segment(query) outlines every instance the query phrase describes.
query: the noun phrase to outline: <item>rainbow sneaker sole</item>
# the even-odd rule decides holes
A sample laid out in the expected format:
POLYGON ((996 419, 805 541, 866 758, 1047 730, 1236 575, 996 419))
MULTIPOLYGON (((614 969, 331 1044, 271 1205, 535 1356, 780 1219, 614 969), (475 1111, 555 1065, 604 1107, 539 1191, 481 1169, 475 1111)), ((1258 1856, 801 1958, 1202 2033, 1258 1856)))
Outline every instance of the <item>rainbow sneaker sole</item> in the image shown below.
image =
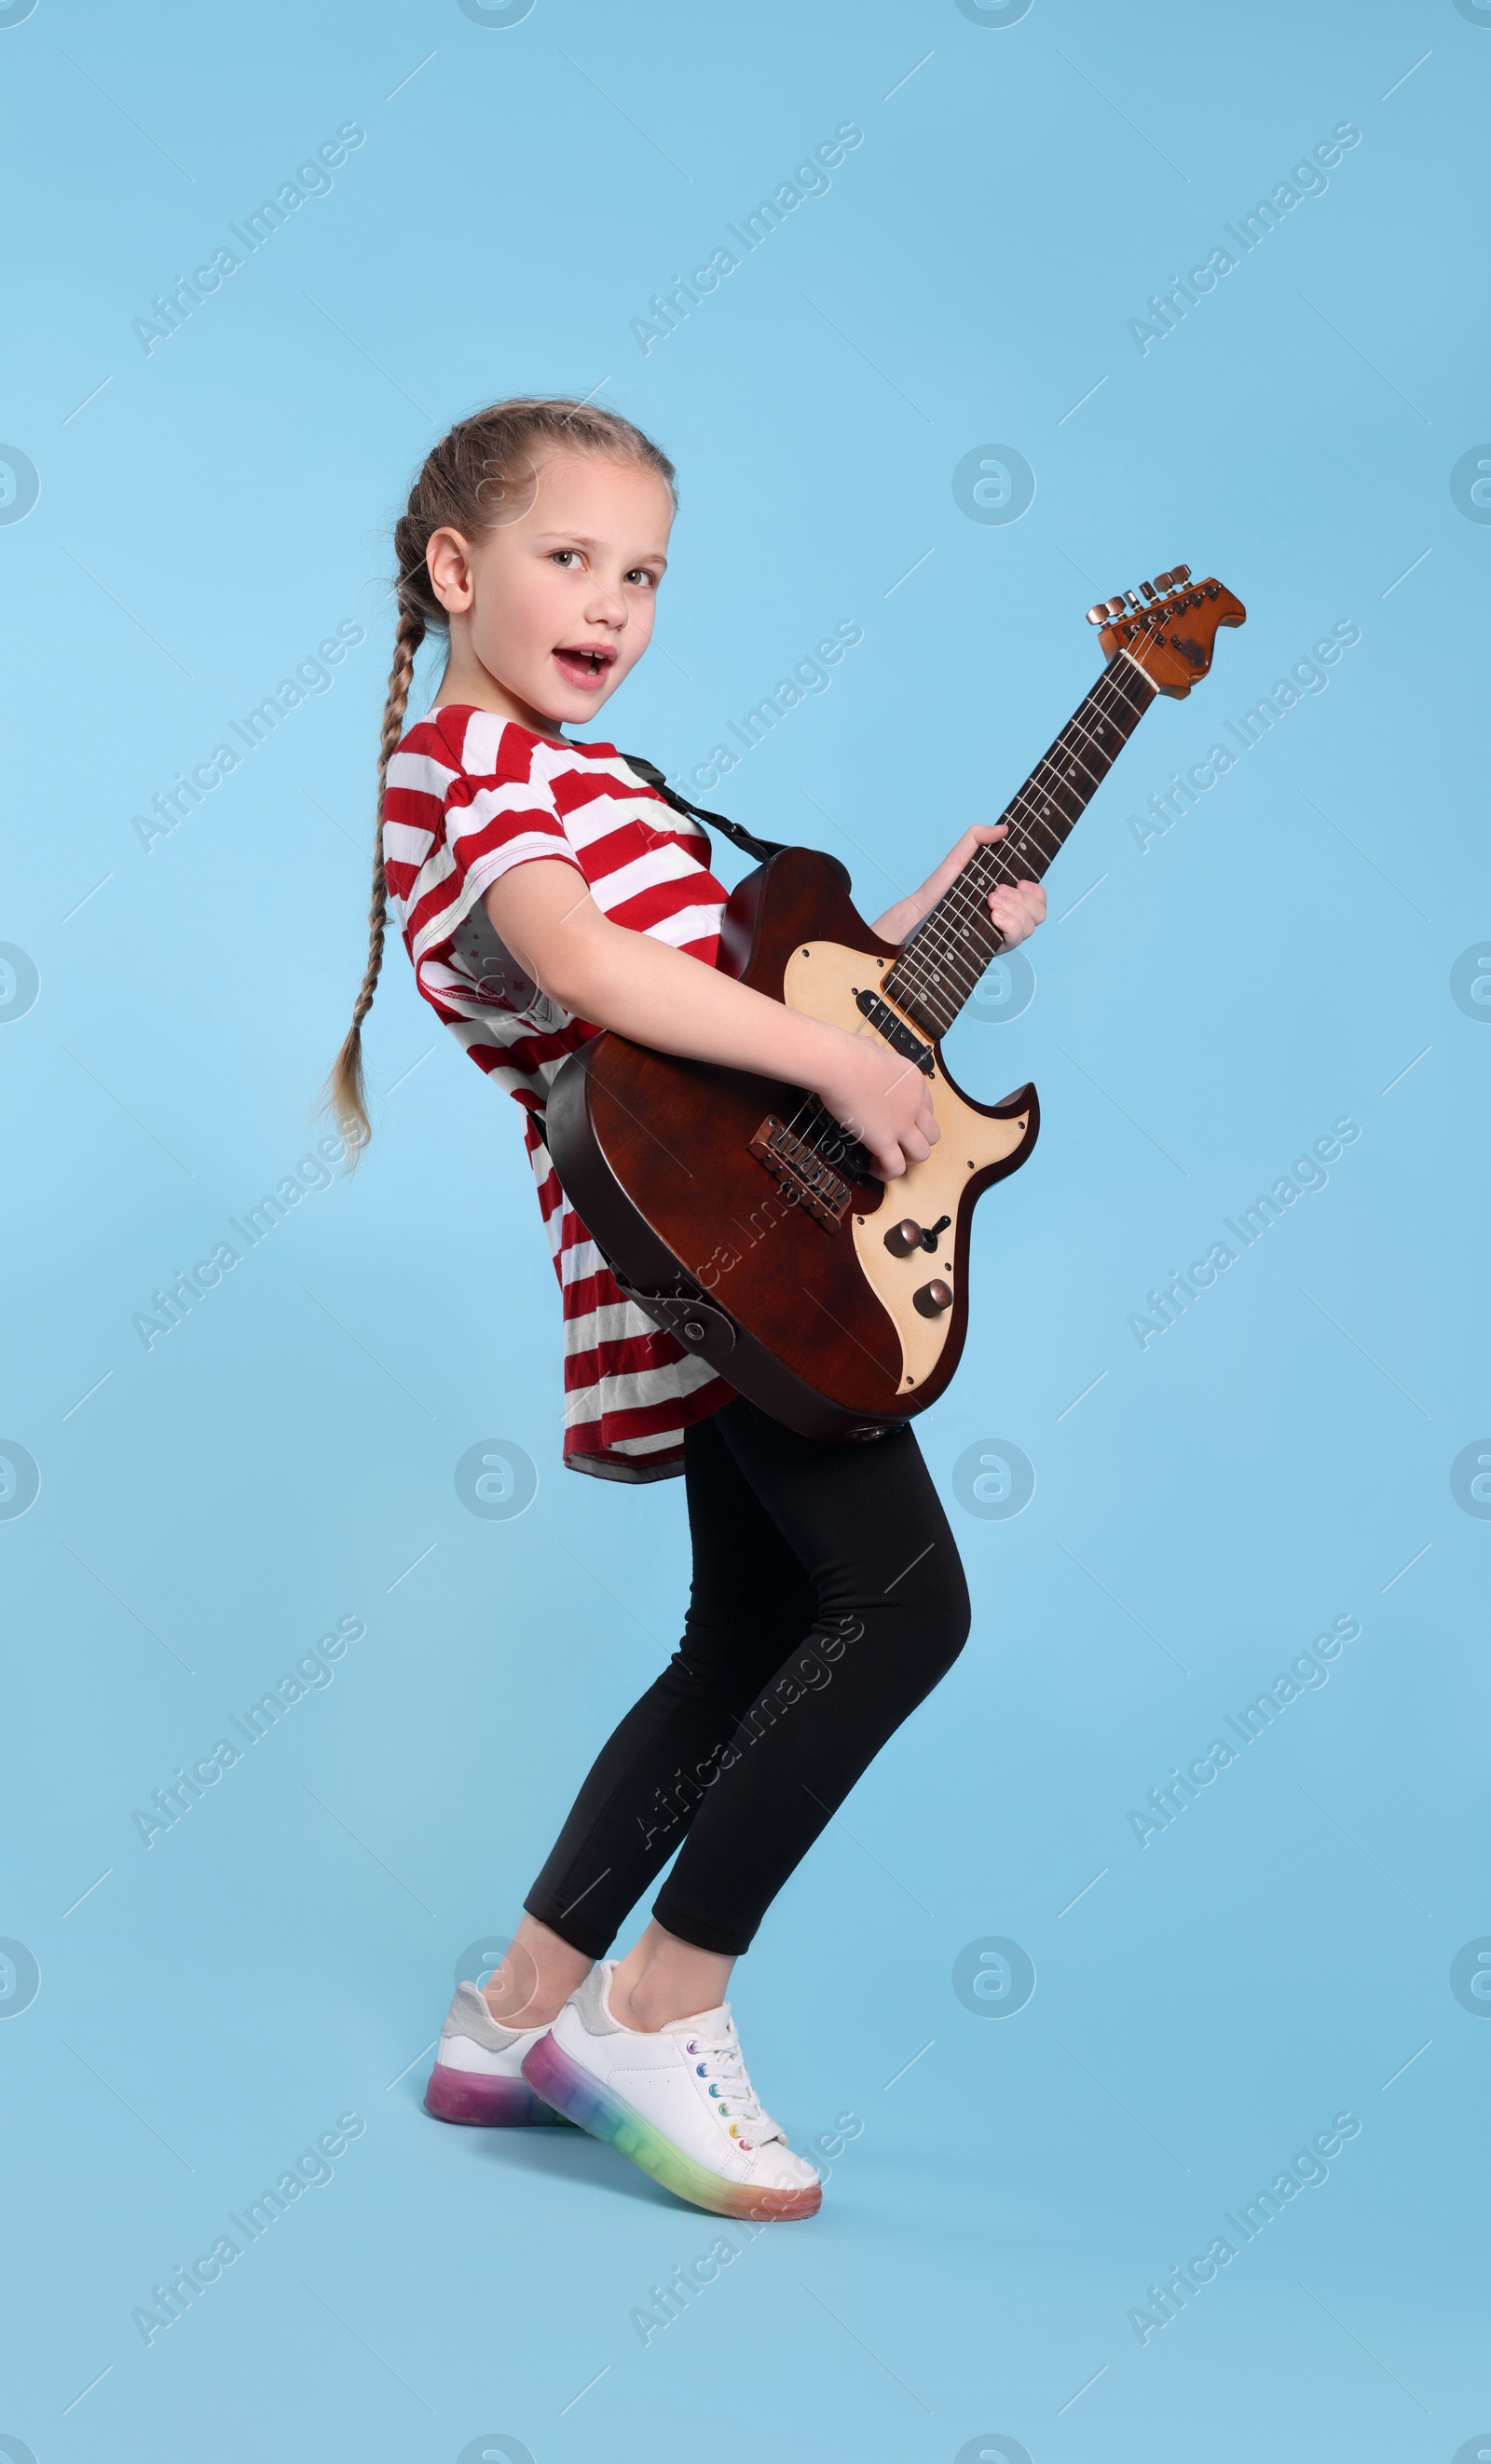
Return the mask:
POLYGON ((523 2059, 523 2075, 539 2096, 561 2115, 618 2150, 678 2197, 698 2208, 727 2217, 765 2222, 805 2219, 819 2211, 822 2193, 819 2182, 800 2190, 771 2189, 732 2182, 692 2158, 649 2121, 572 2059, 549 2034, 541 2038, 523 2059))
POLYGON ((433 2068, 423 2100, 425 2111, 445 2122, 481 2126, 526 2126, 561 2124, 568 2119, 546 2103, 523 2079, 487 2076, 436 2063, 433 2068))

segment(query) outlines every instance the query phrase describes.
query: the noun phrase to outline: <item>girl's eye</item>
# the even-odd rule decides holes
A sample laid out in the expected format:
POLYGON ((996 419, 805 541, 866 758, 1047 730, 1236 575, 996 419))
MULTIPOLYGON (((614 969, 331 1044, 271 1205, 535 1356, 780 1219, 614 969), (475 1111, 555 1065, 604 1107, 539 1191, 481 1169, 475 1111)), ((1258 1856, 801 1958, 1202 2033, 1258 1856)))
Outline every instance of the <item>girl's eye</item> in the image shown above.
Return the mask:
POLYGON ((570 549, 552 552, 551 560, 558 564, 564 564, 567 570, 567 560, 572 560, 578 562, 579 551, 570 549))
POLYGON ((655 588, 656 584, 656 576, 650 568, 634 568, 624 577, 627 582, 636 583, 655 588))

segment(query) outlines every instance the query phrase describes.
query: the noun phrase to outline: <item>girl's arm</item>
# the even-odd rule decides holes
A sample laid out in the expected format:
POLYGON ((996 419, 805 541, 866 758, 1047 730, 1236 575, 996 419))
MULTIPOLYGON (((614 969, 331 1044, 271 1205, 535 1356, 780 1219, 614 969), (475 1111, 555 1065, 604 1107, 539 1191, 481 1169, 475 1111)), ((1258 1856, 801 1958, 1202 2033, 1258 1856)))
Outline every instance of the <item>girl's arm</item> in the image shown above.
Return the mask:
POLYGON ((558 860, 533 859, 514 867, 485 893, 485 910, 505 946, 543 992, 574 1015, 657 1050, 753 1071, 812 1089, 871 1153, 882 1178, 902 1176, 908 1161, 924 1160, 939 1133, 926 1077, 875 1038, 811 1019, 656 938, 612 923, 597 906, 575 868, 558 860))

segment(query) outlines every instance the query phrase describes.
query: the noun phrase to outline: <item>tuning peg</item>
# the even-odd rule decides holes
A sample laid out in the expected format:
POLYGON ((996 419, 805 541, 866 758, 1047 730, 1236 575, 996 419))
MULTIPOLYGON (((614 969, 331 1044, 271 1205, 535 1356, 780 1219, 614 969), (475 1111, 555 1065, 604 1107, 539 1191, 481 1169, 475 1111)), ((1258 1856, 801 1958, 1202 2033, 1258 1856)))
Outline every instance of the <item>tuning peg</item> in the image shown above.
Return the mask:
POLYGON ((1150 582, 1142 582, 1140 588, 1146 600, 1152 602, 1156 600, 1158 594, 1154 583, 1150 582))
POLYGON ((1123 616, 1125 612, 1124 600, 1121 597, 1113 597, 1106 603, 1108 617, 1117 618, 1123 616))
POLYGON ((1106 602, 1097 604, 1086 611, 1086 620, 1090 625, 1098 626, 1107 622, 1108 612, 1106 602))
POLYGON ((1130 611, 1140 612, 1142 603, 1134 592, 1129 591, 1124 594, 1130 611))
POLYGON ((1184 565, 1179 565, 1172 570, 1171 583, 1176 585, 1183 586, 1191 580, 1191 568, 1184 565))
POLYGON ((1156 589, 1161 592, 1166 591, 1173 586, 1175 580, 1174 572, 1165 572, 1154 577, 1156 589))

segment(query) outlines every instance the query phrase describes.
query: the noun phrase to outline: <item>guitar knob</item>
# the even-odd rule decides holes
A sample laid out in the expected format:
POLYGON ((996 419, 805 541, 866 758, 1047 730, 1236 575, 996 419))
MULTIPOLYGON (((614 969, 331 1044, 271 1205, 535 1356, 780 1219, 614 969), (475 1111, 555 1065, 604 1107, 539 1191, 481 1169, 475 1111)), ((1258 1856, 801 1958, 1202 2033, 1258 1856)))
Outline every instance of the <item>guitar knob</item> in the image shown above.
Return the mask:
POLYGON ((890 1228, 884 1236, 884 1245, 894 1258, 903 1259, 919 1251, 922 1245, 922 1227, 913 1220, 905 1219, 890 1228))
POLYGON ((939 1278, 917 1289, 912 1301, 918 1312, 928 1318, 935 1318, 951 1307, 953 1299, 951 1287, 939 1278))
POLYGON ((1109 618, 1117 618, 1123 616, 1125 612, 1125 605, 1124 599, 1120 597, 1113 597, 1106 604, 1106 612, 1109 618))
POLYGON ((1183 585, 1189 582, 1191 569, 1184 565, 1178 565, 1173 571, 1172 579, 1175 583, 1183 585))
POLYGON ((1158 594, 1155 583, 1148 582, 1142 582, 1140 588, 1145 599, 1152 602, 1157 598, 1158 594))

